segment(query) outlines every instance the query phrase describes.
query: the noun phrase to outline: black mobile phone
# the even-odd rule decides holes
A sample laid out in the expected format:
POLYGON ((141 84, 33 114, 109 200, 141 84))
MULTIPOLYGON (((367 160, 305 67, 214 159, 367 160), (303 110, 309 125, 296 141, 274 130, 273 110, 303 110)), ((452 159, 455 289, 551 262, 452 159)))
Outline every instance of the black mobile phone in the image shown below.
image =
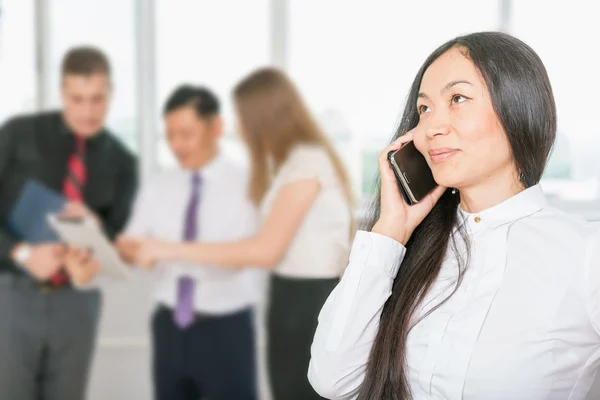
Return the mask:
POLYGON ((412 141, 405 143, 399 150, 388 153, 388 159, 395 174, 397 179, 399 188, 406 202, 411 205, 417 203, 438 186, 434 179, 432 172, 424 156, 418 150, 412 141))

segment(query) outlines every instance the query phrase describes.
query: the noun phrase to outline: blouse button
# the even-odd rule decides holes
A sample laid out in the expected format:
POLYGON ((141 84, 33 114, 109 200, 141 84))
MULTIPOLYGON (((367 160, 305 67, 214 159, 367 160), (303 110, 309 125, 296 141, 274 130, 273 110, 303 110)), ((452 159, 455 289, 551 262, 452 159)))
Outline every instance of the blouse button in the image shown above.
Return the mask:
POLYGON ((477 215, 474 219, 475 224, 476 223, 479 223, 481 220, 482 219, 478 216, 477 215))

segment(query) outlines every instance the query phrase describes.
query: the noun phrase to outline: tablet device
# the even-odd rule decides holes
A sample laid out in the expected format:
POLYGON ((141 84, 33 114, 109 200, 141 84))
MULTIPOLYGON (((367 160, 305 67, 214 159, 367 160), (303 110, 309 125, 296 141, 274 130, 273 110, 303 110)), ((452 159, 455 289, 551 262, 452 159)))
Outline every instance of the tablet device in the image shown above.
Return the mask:
POLYGON ((92 254, 100 263, 102 267, 98 275, 114 279, 127 279, 131 274, 131 270, 129 266, 122 261, 118 253, 112 244, 94 220, 90 218, 72 219, 74 218, 62 218, 56 214, 50 214, 48 217, 48 222, 63 242, 71 246, 88 249, 92 254))

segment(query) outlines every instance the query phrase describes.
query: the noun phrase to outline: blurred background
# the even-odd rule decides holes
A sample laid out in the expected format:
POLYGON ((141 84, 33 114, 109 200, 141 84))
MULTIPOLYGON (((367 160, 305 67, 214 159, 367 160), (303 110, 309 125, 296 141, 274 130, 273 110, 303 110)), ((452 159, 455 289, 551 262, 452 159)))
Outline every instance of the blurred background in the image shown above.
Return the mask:
MULTIPOLYGON (((142 180, 175 165, 165 142, 161 111, 166 95, 182 81, 203 84, 214 89, 223 101, 227 133, 223 144, 226 151, 244 160, 246 156, 236 133, 229 93, 233 84, 257 66, 275 65, 285 69, 297 84, 308 103, 340 151, 351 174, 356 194, 364 202, 372 196, 377 154, 392 136, 408 88, 420 64, 435 47, 456 35, 483 30, 501 30, 519 37, 534 48, 548 69, 557 102, 559 137, 542 184, 554 205, 592 220, 600 219, 600 160, 595 149, 600 148, 600 129, 596 113, 600 108, 600 80, 595 79, 599 67, 595 50, 600 33, 595 2, 584 0, 428 0, 205 0, 0 0, 0 124, 13 114, 54 108, 59 105, 59 64, 66 50, 75 45, 92 44, 104 49, 112 62, 115 90, 108 124, 140 158, 142 180)), ((147 318, 150 307, 148 278, 141 276, 139 280, 106 287, 105 308, 90 390, 90 400, 150 399, 150 371, 147 318)))

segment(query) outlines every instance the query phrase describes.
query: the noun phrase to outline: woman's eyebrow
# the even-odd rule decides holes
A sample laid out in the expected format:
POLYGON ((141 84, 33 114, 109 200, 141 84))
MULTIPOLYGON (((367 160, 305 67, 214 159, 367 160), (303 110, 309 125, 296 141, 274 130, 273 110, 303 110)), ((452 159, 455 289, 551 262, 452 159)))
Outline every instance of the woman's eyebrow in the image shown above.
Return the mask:
MULTIPOLYGON (((440 92, 442 95, 453 87, 453 86, 464 83, 472 86, 472 83, 466 80, 456 80, 450 82, 444 86, 440 92)), ((429 99, 429 97, 424 92, 419 92, 418 97, 419 98, 424 98, 429 99)))

